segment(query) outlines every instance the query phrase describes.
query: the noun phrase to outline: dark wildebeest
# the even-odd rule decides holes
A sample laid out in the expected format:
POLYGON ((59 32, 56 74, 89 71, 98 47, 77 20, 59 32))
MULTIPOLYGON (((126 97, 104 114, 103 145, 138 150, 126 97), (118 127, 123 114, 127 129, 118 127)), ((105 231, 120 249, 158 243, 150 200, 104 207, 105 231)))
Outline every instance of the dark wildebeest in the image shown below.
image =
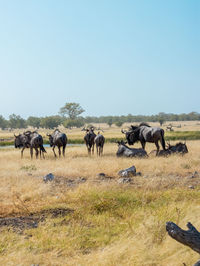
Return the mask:
POLYGON ((23 152, 25 148, 30 148, 30 144, 27 136, 23 134, 19 134, 18 136, 14 134, 15 140, 14 145, 15 143, 15 148, 22 148, 21 153, 21 158, 23 158, 23 152))
POLYGON ((38 147, 40 151, 40 159, 41 157, 41 152, 43 156, 44 159, 44 152, 46 152, 46 151, 43 146, 43 140, 42 136, 35 131, 33 131, 35 132, 27 131, 22 134, 19 134, 17 137, 15 134, 15 148, 22 148, 21 154, 21 158, 23 158, 23 152, 25 148, 30 148, 30 154, 32 159, 33 157, 33 149, 35 149, 36 154, 36 158, 38 158, 38 147))
POLYGON ((44 153, 46 153, 46 151, 43 146, 43 140, 42 136, 35 131, 31 132, 32 131, 27 131, 23 134, 28 137, 28 140, 30 144, 30 150, 31 158, 33 158, 33 149, 35 149, 36 154, 36 158, 38 158, 38 147, 40 151, 40 159, 41 157, 41 153, 42 153, 44 159, 44 153))
POLYGON ((94 134, 94 129, 92 126, 91 128, 86 130, 86 135, 84 136, 84 140, 87 148, 88 150, 88 154, 91 155, 91 149, 93 154, 94 154, 94 140, 96 136, 95 132, 94 134))
POLYGON ((118 149, 117 154, 116 152, 117 157, 145 157, 147 156, 147 152, 144 149, 140 148, 136 149, 138 148, 129 148, 123 141, 119 141, 117 142, 118 144, 118 149))
MULTIPOLYGON (((160 150, 158 154, 156 155, 159 156, 167 156, 173 154, 179 154, 183 155, 187 153, 188 153, 188 151, 186 143, 185 143, 180 142, 174 145, 170 145, 168 142, 168 148, 165 150, 160 150)), ((148 155, 154 154, 157 151, 153 151, 148 155)))
POLYGON ((100 134, 100 133, 99 131, 96 137, 95 136, 94 142, 96 145, 97 155, 100 156, 103 154, 103 148, 105 141, 105 140, 104 136, 100 134))
POLYGON ((63 147, 62 154, 63 152, 63 158, 65 155, 65 150, 67 143, 67 138, 66 134, 61 132, 57 129, 51 134, 47 134, 47 135, 49 138, 50 146, 53 147, 54 156, 56 157, 55 148, 57 145, 59 153, 59 158, 61 155, 61 147, 63 147))
POLYGON ((126 132, 122 130, 121 132, 125 134, 129 145, 133 145, 135 142, 140 141, 141 144, 143 149, 145 149, 145 146, 146 142, 155 143, 155 144, 157 148, 157 155, 159 151, 159 146, 158 142, 160 141, 164 151, 165 149, 164 130, 158 127, 151 127, 147 124, 146 123, 142 123, 138 126, 134 126, 132 125, 130 130, 126 132))

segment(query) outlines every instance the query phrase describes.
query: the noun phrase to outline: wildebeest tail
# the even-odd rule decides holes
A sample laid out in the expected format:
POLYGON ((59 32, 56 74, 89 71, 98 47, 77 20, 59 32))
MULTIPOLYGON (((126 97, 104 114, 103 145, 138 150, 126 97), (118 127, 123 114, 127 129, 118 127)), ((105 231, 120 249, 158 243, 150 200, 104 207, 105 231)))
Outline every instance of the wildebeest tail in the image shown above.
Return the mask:
POLYGON ((164 132, 163 128, 161 131, 161 144, 163 148, 163 150, 166 150, 165 145, 164 132))
POLYGON ((46 153, 46 151, 43 146, 44 145, 40 145, 40 147, 41 151, 46 153))

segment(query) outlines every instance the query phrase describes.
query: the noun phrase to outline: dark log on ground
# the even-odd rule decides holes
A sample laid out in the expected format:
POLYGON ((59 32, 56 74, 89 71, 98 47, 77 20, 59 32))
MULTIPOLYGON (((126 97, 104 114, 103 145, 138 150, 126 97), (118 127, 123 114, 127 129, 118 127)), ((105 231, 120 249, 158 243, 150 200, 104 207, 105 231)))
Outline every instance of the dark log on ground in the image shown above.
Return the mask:
MULTIPOLYGON (((166 225, 166 229, 169 235, 170 236, 177 241, 187 246, 188 246, 195 251, 200 254, 200 234, 194 226, 189 222, 187 225, 187 226, 189 230, 184 230, 182 229, 174 223, 172 222, 167 222, 166 225)), ((195 263, 194 266, 200 266, 200 261, 199 261, 195 263)))

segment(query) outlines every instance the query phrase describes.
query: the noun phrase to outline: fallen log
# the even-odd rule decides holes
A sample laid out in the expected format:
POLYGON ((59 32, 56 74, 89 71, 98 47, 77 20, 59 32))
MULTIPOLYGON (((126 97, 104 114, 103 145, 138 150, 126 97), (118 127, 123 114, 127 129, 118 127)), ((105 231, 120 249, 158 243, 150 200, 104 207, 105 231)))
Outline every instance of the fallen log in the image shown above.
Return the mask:
MULTIPOLYGON (((177 241, 187 246, 188 246, 195 251, 200 254, 200 232, 198 232, 196 228, 189 222, 188 221, 187 226, 189 230, 184 230, 182 229, 174 223, 172 222, 167 222, 166 225, 166 229, 169 235, 170 236, 177 241)), ((200 261, 199 261, 195 263, 194 266, 200 266, 200 261)))

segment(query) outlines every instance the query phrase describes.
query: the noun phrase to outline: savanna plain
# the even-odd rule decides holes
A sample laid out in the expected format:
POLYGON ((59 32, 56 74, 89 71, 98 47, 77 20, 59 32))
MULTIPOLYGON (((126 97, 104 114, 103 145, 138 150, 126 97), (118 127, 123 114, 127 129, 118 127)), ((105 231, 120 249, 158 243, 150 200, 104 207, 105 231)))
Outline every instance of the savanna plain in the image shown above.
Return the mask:
MULTIPOLYGON (((0 265, 111 265, 174 265, 193 265, 199 258, 198 254, 170 238, 166 231, 166 222, 171 220, 186 230, 186 225, 189 220, 196 228, 200 230, 200 176, 194 172, 200 173, 200 165, 199 140, 191 140, 187 142, 189 153, 184 156, 174 155, 166 158, 150 157, 146 159, 126 158, 116 158, 117 144, 113 143, 105 143, 103 156, 99 158, 95 155, 88 157, 86 147, 82 145, 67 146, 65 158, 54 158, 51 148, 45 147, 47 151, 45 159, 30 159, 29 149, 25 150, 23 159, 20 158, 20 150, 12 148, 0 148, 0 265), (141 172, 141 176, 135 176, 130 184, 119 184, 118 171, 131 166, 135 165, 137 172, 141 172), (56 177, 50 182, 44 182, 42 177, 51 172, 56 177), (99 178, 98 174, 104 172, 106 177, 99 178)), ((155 148, 153 144, 147 144, 148 153, 155 148)), ((83 132, 79 132, 80 136, 83 137, 83 132)), ((113 133, 108 130, 108 135, 113 133)), ((117 133, 120 129, 114 129, 117 133)))

